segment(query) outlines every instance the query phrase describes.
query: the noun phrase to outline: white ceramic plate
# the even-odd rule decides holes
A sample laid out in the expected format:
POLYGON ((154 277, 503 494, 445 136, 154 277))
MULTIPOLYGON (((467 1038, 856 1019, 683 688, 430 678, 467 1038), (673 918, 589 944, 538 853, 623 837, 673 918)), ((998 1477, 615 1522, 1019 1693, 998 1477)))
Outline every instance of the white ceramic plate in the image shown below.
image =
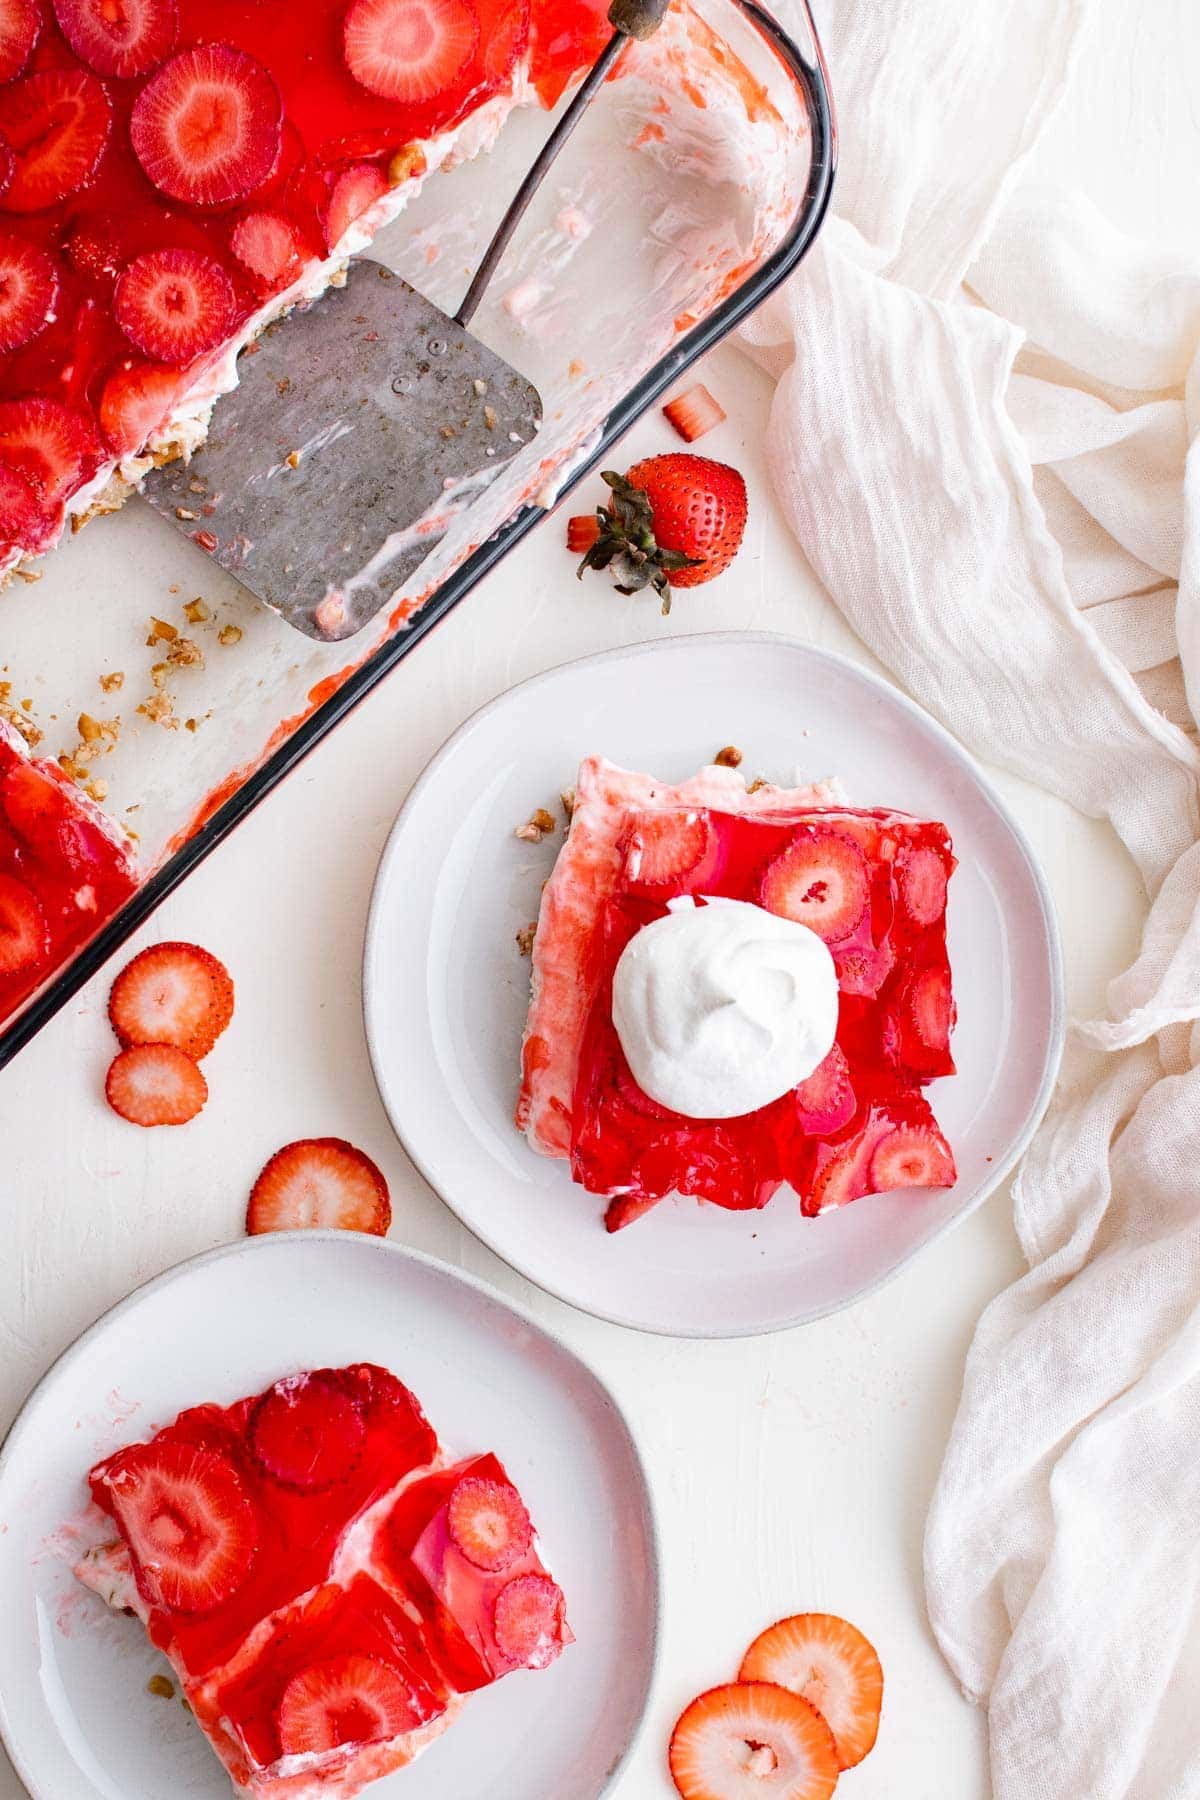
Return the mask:
POLYGON ((464 1223, 520 1272, 570 1303, 619 1323, 669 1334, 715 1336, 763 1332, 811 1320, 860 1298, 986 1196, 1023 1151, 1048 1099, 1061 1051, 1063 1013, 1060 953, 1050 900, 1026 840, 971 758, 941 727, 894 689, 844 659, 785 637, 738 633, 665 640, 568 664, 518 686, 476 714, 444 746, 413 789, 390 836, 378 872, 365 949, 364 998, 368 1040, 381 1095, 409 1155, 464 1223), (960 1176, 953 1191, 913 1191, 874 1197, 808 1222, 784 1188, 763 1213, 730 1213, 676 1198, 612 1237, 602 1227, 603 1202, 571 1184, 566 1164, 535 1155, 511 1125, 530 970, 513 937, 535 915, 561 836, 534 846, 515 839, 513 829, 541 804, 552 808, 588 752, 671 781, 691 773, 729 742, 744 749, 747 769, 781 782, 837 774, 854 802, 935 817, 950 825, 960 866, 951 883, 947 929, 960 1020, 953 1040, 958 1076, 933 1084, 928 1095, 956 1153, 960 1176))
POLYGON ((134 1619, 113 1614, 72 1580, 55 1533, 86 1503, 85 1472, 94 1460, 204 1398, 231 1401, 299 1368, 373 1359, 411 1384, 444 1442, 454 1452, 493 1449, 501 1455, 531 1507, 549 1566, 564 1586, 577 1642, 544 1674, 519 1673, 470 1698, 459 1721, 415 1763, 371 1788, 372 1800, 545 1800, 551 1793, 586 1800, 607 1793, 636 1733, 649 1695, 658 1640, 658 1568, 651 1502, 637 1450, 610 1394, 572 1352, 482 1285, 444 1266, 379 1240, 324 1232, 260 1237, 195 1259, 144 1287, 100 1321, 49 1371, 13 1427, 0 1461, 0 1730, 33 1800, 222 1800, 230 1782, 180 1704, 149 1695, 146 1680, 162 1665, 134 1619))

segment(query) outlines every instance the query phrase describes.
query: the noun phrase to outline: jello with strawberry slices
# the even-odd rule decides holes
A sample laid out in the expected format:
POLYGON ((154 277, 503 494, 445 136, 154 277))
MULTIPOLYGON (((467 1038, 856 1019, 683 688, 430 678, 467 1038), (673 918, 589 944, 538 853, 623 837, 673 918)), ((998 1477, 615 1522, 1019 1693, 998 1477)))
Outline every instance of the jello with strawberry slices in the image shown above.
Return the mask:
POLYGON ((568 1159, 576 1182, 606 1199, 609 1231, 626 1226, 670 1193, 687 1194, 731 1210, 760 1209, 786 1182, 808 1217, 888 1189, 952 1185, 955 1159, 922 1090, 955 1070, 949 1044, 955 1013, 946 941, 946 895, 955 862, 946 826, 888 810, 847 808, 832 790, 747 789, 736 771, 713 767, 675 789, 592 758, 581 770, 570 831, 543 897, 533 954, 533 985, 517 1121, 536 1150, 568 1159), (635 1080, 613 1020, 612 981, 621 954, 640 932, 685 897, 689 903, 743 901, 810 928, 827 945, 838 980, 836 1035, 828 1053, 804 1080, 757 1110, 731 1117, 691 1118, 657 1103, 635 1080))
POLYGON ((130 844, 54 763, 31 757, 17 734, 0 720, 0 1019, 17 1007, 58 966, 88 940, 134 891, 137 878, 130 844))
POLYGON ((412 1760, 453 1721, 465 1696, 518 1669, 544 1669, 572 1639, 561 1591, 544 1568, 526 1505, 499 1460, 489 1455, 449 1464, 414 1395, 384 1368, 361 1364, 298 1374, 229 1407, 203 1405, 185 1412, 148 1442, 123 1448, 91 1470, 91 1495, 120 1535, 94 1548, 77 1567, 79 1578, 113 1605, 132 1608, 172 1664, 199 1725, 224 1763, 236 1791, 266 1800, 329 1792, 345 1797, 412 1760))
POLYGON ((96 504, 115 470, 132 483, 150 466, 139 457, 200 441, 208 404, 233 383, 235 354, 277 311, 326 287, 344 249, 360 247, 430 169, 487 144, 509 108, 534 95, 550 105, 610 34, 602 6, 589 0, 307 0, 291 6, 259 0, 0 0, 0 572, 57 541, 66 515, 96 504))

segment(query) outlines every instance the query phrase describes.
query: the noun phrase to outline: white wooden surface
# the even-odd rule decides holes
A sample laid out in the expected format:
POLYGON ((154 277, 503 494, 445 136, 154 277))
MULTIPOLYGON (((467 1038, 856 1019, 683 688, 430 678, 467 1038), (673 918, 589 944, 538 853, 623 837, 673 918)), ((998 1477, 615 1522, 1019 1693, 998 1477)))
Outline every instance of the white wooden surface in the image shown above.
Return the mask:
MULTIPOLYGON (((770 389, 733 349, 718 351, 705 374, 731 419, 703 448, 739 464, 749 481, 753 519, 740 561, 722 582, 680 598, 668 623, 650 602, 622 601, 597 580, 575 584, 558 519, 536 534, 237 834, 160 913, 142 939, 193 937, 226 959, 238 982, 237 1020, 207 1064, 213 1095, 206 1113, 184 1132, 138 1133, 105 1110, 101 1081, 113 1047, 103 1012, 109 977, 101 975, 0 1078, 0 1186, 6 1234, 0 1265, 0 1430, 51 1360, 96 1316, 148 1276, 239 1233, 248 1185, 267 1154, 293 1136, 338 1133, 363 1144, 386 1169, 396 1204, 395 1236, 482 1275, 531 1306, 599 1367, 631 1414, 651 1462, 664 1531, 667 1602, 664 1669, 649 1725, 619 1800, 665 1800, 664 1745, 677 1708, 698 1689, 730 1676, 749 1636, 783 1611, 833 1609, 857 1621, 880 1647, 889 1689, 878 1752, 844 1784, 847 1800, 986 1800, 985 1722, 961 1698, 927 1630, 921 1580, 922 1523, 959 1391, 963 1358, 980 1309, 1020 1268, 1003 1192, 869 1303, 796 1334, 733 1344, 663 1343, 580 1317, 528 1287, 469 1237, 405 1161, 375 1096, 360 1023, 358 958, 375 861, 397 806, 432 751, 473 708, 525 675, 576 655, 666 632, 737 626, 782 630, 863 655, 793 547, 772 503, 760 448, 770 389)), ((1042 145, 1039 170, 1084 185, 1128 230, 1195 243, 1194 178, 1200 163, 1200 115, 1190 77, 1200 55, 1200 17, 1192 0, 1154 0, 1139 9, 1105 7, 1070 103, 1042 145)), ((1101 1006, 1104 983, 1132 954, 1141 912, 1134 874, 1108 830, 1012 779, 998 778, 1044 859, 1064 924, 1070 1001, 1077 1013, 1101 1006)), ((631 434, 630 456, 668 443, 654 419, 631 434)), ((0 1800, 24 1791, 0 1762, 0 1800)))

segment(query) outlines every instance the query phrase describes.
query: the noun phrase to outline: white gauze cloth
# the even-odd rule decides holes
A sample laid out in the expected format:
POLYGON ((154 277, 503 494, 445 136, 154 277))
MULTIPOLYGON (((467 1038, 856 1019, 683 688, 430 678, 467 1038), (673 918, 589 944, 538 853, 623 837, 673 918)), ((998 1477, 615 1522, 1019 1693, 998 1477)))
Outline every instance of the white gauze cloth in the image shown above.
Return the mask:
POLYGON ((1050 788, 1088 814, 1111 819, 1143 875, 1149 908, 1139 960, 1111 985, 1109 1019, 1074 1028, 1061 1085, 1014 1188, 1016 1224, 1030 1271, 984 1313, 967 1363, 964 1393, 927 1528, 927 1596, 934 1632, 969 1696, 988 1704, 994 1800, 1180 1800, 1200 1794, 1195 1688, 1200 1669, 1200 771, 1193 722, 1200 709, 1200 259, 1131 242, 1080 195, 1023 185, 1021 168, 1040 125, 1069 83, 1083 31, 1102 28, 1110 0, 830 0, 820 16, 840 119, 842 164, 831 220, 808 261, 744 333, 756 359, 778 378, 768 444, 777 494, 812 566, 858 633, 915 696, 979 754, 1050 788))

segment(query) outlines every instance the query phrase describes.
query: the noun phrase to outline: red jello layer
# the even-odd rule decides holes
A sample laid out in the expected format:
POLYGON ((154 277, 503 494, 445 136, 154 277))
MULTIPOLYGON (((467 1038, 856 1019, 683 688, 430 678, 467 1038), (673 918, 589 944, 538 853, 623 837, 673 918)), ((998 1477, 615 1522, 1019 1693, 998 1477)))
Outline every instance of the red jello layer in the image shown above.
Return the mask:
POLYGON ((612 1196, 608 1228, 619 1229, 673 1190, 735 1210, 762 1207, 786 1181, 810 1214, 886 1186, 935 1185, 954 1180, 953 1157, 919 1089, 935 1077, 954 1072, 949 1040, 954 1010, 945 933, 945 886, 955 864, 945 826, 880 811, 838 811, 753 817, 713 811, 631 816, 623 848, 625 871, 605 912, 598 946, 605 976, 588 1019, 573 1109, 572 1166, 575 1178, 591 1191, 612 1196), (826 938, 838 972, 840 999, 835 1049, 809 1080, 767 1107, 733 1119, 701 1120, 672 1113, 641 1092, 628 1067, 611 1020, 611 975, 626 945, 638 930, 664 914, 669 900, 684 894, 745 900, 799 917, 826 938))
POLYGON ((424 172, 419 143, 459 124, 495 95, 512 90, 518 63, 528 58, 534 84, 548 104, 597 53, 609 31, 599 0, 302 0, 288 7, 254 0, 146 0, 120 8, 93 0, 14 0, 12 28, 0 40, 0 551, 44 549, 61 526, 65 502, 113 457, 138 450, 263 303, 292 284, 305 265, 326 257, 351 222, 389 188, 424 172), (253 116, 246 141, 213 178, 200 165, 229 124, 229 95, 253 116), (129 275, 136 260, 161 251, 185 253, 183 286, 152 291, 149 269, 129 275), (418 69, 382 70, 374 51, 416 53, 430 20, 438 46, 418 69), (234 83, 210 114, 212 71, 234 83), (196 46, 216 46, 197 62, 188 58, 196 46), (199 292, 201 320, 189 319, 199 292))

